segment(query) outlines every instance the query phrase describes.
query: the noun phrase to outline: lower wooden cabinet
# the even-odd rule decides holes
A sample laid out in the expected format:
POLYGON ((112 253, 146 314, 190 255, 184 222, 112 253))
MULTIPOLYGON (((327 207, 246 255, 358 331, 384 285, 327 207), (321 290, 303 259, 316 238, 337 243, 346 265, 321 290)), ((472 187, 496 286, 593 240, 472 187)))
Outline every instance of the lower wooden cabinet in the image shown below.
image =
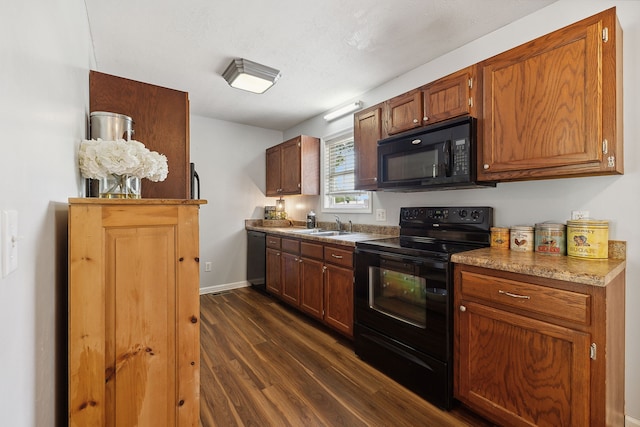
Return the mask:
POLYGON ((290 239, 267 236, 267 290, 289 304, 299 309, 310 316, 322 321, 331 328, 349 337, 353 337, 353 250, 348 247, 339 247, 290 239), (271 240, 275 247, 281 241, 280 250, 268 247, 271 240))
POLYGON ((456 264, 454 280, 455 338, 454 396, 472 409, 501 425, 518 426, 617 426, 624 424, 624 274, 619 275, 605 288, 456 264))
POLYGON ((69 311, 68 315, 69 385, 69 426, 199 426, 199 366, 200 362, 198 205, 205 201, 148 199, 124 201, 86 198, 69 200, 69 311))

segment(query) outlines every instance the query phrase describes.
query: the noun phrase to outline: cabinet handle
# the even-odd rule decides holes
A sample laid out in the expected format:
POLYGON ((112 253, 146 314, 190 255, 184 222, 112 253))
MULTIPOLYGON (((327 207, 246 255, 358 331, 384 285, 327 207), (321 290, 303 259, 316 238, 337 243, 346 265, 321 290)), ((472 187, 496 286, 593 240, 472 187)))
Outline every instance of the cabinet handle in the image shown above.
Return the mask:
POLYGON ((498 290, 498 293, 501 294, 514 298, 523 299, 530 299, 530 296, 525 295, 521 295, 508 292, 502 290, 498 290))
POLYGON ((418 119, 413 119, 413 123, 416 124, 419 122, 418 119))
POLYGON ((322 271, 324 274, 326 272, 327 268, 326 266, 323 266, 322 271))
POLYGON ((423 121, 428 121, 429 119, 426 115, 424 118, 423 116, 423 121))
POLYGON ((483 167, 486 171, 487 170, 490 168, 489 164, 484 164, 483 167))
POLYGON ((332 253, 331 256, 334 258, 339 259, 343 259, 343 256, 337 255, 336 255, 332 253))
POLYGON ((465 312, 466 310, 466 306, 462 305, 461 306, 460 304, 459 309, 461 312, 465 312))
POLYGON ((275 254, 278 256, 282 255, 278 252, 278 253, 275 254))
POLYGON ((300 263, 304 262, 303 261, 301 258, 297 261, 300 263))

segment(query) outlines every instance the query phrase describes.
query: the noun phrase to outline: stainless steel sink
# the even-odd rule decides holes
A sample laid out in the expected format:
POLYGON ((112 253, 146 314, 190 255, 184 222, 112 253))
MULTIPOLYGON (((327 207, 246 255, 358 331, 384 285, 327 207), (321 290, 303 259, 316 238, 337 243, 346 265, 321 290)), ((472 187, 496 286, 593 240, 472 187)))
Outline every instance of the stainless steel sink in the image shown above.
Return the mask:
POLYGON ((352 234, 354 233, 346 231, 340 230, 342 231, 334 230, 311 229, 304 229, 298 230, 293 231, 294 233, 301 234, 319 236, 335 236, 352 234))

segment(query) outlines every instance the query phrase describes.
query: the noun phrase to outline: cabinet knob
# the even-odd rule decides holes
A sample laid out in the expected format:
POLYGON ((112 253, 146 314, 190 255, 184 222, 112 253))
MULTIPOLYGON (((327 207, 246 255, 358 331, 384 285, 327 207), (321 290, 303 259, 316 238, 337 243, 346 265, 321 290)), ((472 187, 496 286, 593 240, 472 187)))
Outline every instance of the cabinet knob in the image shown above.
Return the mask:
POLYGON ((423 121, 428 121, 429 119, 426 115, 424 118, 423 116, 423 121))
POLYGON ((304 261, 301 259, 299 259, 298 262, 301 263, 304 261))
POLYGON ((418 119, 413 119, 413 123, 416 124, 419 122, 418 119))
POLYGON ((466 311, 466 307, 464 305, 460 305, 459 308, 459 309, 461 312, 465 312, 466 311))
POLYGON ((490 168, 489 164, 484 164, 483 167, 486 171, 487 170, 490 168))

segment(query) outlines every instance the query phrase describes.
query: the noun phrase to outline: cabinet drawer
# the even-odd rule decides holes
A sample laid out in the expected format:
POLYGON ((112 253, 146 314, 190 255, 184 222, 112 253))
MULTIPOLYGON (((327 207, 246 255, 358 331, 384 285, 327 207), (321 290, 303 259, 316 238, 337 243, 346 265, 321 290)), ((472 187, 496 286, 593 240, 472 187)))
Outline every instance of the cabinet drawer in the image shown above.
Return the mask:
POLYGON ((266 240, 266 246, 270 248, 279 249, 280 249, 281 245, 281 238, 272 236, 273 235, 267 235, 266 240))
POLYGON ((353 252, 349 250, 341 249, 330 247, 324 247, 324 257, 325 261, 335 264, 351 268, 353 267, 353 252))
POLYGON ((310 243, 306 242, 301 242, 300 247, 300 251, 302 256, 319 259, 323 259, 323 245, 310 243))
POLYGON ((291 239, 282 238, 281 241, 281 246, 282 250, 287 252, 294 253, 299 253, 300 249, 300 241, 291 239))
POLYGON ((467 272, 462 272, 461 289, 461 298, 473 297, 500 304, 530 311, 558 319, 566 320, 589 326, 591 316, 590 295, 517 281, 467 272))

